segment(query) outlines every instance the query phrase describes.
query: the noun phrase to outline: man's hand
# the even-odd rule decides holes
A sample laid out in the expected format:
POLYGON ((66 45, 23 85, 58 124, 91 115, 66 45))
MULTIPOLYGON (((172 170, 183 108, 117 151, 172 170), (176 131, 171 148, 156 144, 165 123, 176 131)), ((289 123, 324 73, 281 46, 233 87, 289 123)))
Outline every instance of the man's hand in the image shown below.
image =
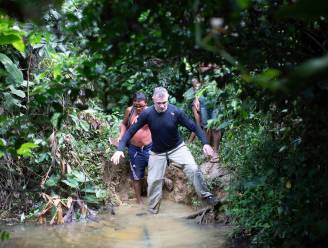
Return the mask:
POLYGON ((203 147, 203 151, 205 155, 205 156, 209 156, 213 157, 215 154, 214 150, 213 149, 209 144, 205 144, 203 147))
POLYGON ((123 152, 121 151, 116 151, 111 158, 111 161, 116 165, 119 163, 120 157, 124 157, 123 158, 125 157, 123 152))

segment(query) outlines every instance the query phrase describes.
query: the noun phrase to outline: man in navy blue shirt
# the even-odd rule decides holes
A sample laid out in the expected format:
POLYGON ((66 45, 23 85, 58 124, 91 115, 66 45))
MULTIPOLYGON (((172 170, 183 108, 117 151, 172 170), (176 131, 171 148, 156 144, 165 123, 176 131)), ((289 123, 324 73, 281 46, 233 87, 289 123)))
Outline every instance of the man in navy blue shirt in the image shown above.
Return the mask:
POLYGON ((124 157, 123 151, 126 145, 133 135, 142 127, 147 124, 151 132, 153 144, 150 153, 148 168, 148 176, 147 180, 148 184, 148 211, 155 214, 159 211, 160 202, 162 195, 162 188, 164 180, 164 176, 168 161, 173 161, 175 165, 184 171, 190 182, 192 182, 198 195, 206 199, 209 204, 214 205, 218 204, 218 200, 207 189, 203 181, 202 174, 191 153, 180 136, 178 129, 180 124, 196 134, 203 144, 203 151, 205 155, 214 156, 214 151, 208 142, 204 131, 191 120, 187 116, 184 112, 175 106, 168 103, 168 99, 169 95, 166 89, 162 87, 158 87, 154 89, 153 98, 154 105, 143 111, 139 116, 137 120, 126 132, 120 141, 117 150, 113 155, 111 159, 114 164, 118 164, 120 157, 124 157))

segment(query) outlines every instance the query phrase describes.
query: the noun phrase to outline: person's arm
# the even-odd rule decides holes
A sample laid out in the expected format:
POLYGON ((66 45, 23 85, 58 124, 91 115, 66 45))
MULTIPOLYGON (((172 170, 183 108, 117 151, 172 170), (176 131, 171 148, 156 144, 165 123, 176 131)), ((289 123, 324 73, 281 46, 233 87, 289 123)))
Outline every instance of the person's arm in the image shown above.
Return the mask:
MULTIPOLYGON (((196 124, 197 125, 200 127, 201 127, 201 117, 199 111, 199 101, 197 97, 194 100, 193 104, 192 105, 192 110, 196 124), (198 103, 198 104, 196 103, 197 101, 198 103)), ((195 136, 195 134, 196 133, 192 132, 189 138, 188 142, 190 143, 194 140, 195 136)))
POLYGON ((111 158, 111 160, 114 164, 118 164, 119 162, 120 157, 124 157, 124 155, 123 151, 127 143, 133 136, 138 130, 146 124, 146 120, 147 116, 146 111, 143 111, 139 116, 136 122, 127 130, 126 131, 119 143, 116 151, 111 158))
POLYGON ((180 124, 184 126, 189 130, 195 133, 198 138, 199 138, 203 145, 203 151, 205 155, 214 156, 214 151, 212 147, 210 146, 205 134, 205 133, 201 128, 201 127, 196 125, 195 122, 188 118, 188 116, 181 110, 179 110, 179 114, 178 115, 180 124))
POLYGON ((196 123, 187 116, 184 111, 183 111, 179 109, 177 115, 178 113, 178 119, 180 124, 185 127, 190 131, 195 133, 202 143, 203 144, 207 144, 209 143, 206 137, 205 133, 201 128, 200 126, 196 125, 196 123))

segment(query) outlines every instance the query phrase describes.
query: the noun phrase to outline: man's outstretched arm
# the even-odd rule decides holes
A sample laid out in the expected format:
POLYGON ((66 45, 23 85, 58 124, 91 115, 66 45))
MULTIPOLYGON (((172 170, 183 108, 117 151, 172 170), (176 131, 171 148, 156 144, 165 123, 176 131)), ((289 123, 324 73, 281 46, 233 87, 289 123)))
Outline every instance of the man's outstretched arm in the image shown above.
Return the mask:
POLYGON ((119 142, 117 150, 113 155, 111 158, 111 160, 114 164, 118 164, 121 157, 124 157, 124 155, 123 151, 127 143, 140 128, 144 126, 146 121, 146 117, 145 113, 141 113, 137 120, 125 133, 122 138, 119 142))
POLYGON ((187 129, 195 133, 198 138, 199 138, 203 145, 203 153, 206 155, 204 156, 209 156, 213 157, 215 154, 215 153, 212 147, 210 146, 205 134, 204 130, 199 126, 192 120, 181 110, 180 111, 179 118, 181 125, 185 126, 187 129))

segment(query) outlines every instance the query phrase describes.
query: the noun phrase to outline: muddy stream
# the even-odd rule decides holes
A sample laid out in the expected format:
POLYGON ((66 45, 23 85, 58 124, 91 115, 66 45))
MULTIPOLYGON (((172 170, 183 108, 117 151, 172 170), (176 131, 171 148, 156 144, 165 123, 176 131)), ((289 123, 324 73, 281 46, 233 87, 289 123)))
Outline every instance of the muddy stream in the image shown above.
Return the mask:
POLYGON ((145 215, 139 216, 138 214, 145 212, 142 208, 134 204, 124 204, 115 209, 116 215, 106 214, 98 215, 98 221, 86 223, 76 223, 53 226, 24 224, 12 226, 1 226, 1 228, 10 231, 11 235, 11 239, 6 241, 0 241, 0 247, 19 247, 23 248, 28 247, 34 248, 41 247, 58 247, 62 248, 71 247, 134 247, 146 248, 157 247, 213 247, 217 248, 224 247, 228 247, 228 236, 232 229, 226 226, 210 225, 200 225, 196 224, 195 220, 190 220, 183 218, 193 212, 191 208, 185 205, 175 203, 168 200, 163 200, 159 215, 145 215))

